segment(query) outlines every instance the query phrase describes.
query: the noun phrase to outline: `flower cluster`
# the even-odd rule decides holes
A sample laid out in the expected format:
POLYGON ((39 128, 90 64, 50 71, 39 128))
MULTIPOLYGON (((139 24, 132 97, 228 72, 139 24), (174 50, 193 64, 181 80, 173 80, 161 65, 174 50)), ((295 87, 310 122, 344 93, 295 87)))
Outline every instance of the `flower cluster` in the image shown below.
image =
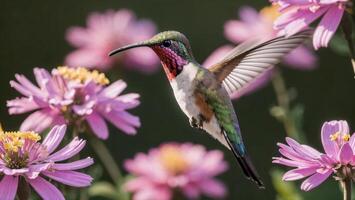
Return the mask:
POLYGON ((68 30, 66 37, 69 43, 78 49, 71 53, 66 58, 65 63, 70 66, 86 66, 90 68, 97 68, 102 70, 106 70, 114 66, 115 63, 119 62, 130 68, 145 72, 152 72, 158 69, 158 59, 152 50, 143 48, 135 49, 120 56, 108 57, 108 53, 113 49, 117 47, 147 39, 153 36, 156 32, 155 24, 148 20, 137 20, 133 12, 126 10, 113 11, 111 10, 104 13, 93 13, 88 18, 86 28, 78 27, 73 27, 68 30))
MULTIPOLYGON (((230 20, 225 23, 224 29, 225 37, 230 41, 236 44, 249 40, 251 38, 259 38, 261 35, 266 38, 271 39, 278 36, 279 32, 273 29, 273 25, 274 21, 280 14, 277 6, 271 6, 263 8, 260 12, 251 7, 245 6, 240 9, 239 14, 239 20, 230 20)), ((303 70, 309 70, 314 69, 317 65, 317 58, 314 53, 314 52, 304 45, 301 45, 286 56, 283 61, 286 65, 291 67, 291 68, 303 70)), ((273 69, 270 70, 261 75, 259 78, 252 82, 246 87, 243 88, 234 94, 232 94, 232 98, 238 98, 244 95, 252 92, 266 85, 272 77, 273 69)), ((215 50, 204 62, 203 66, 207 67, 219 61, 233 49, 233 45, 225 45, 215 50)))
POLYGON ((172 199, 174 191, 180 192, 190 199, 194 199, 202 194, 214 198, 219 198, 225 196, 226 190, 224 185, 213 177, 223 172, 227 169, 227 164, 223 160, 223 154, 219 151, 207 151, 203 146, 186 143, 182 144, 172 143, 162 144, 159 148, 150 150, 148 154, 138 153, 134 159, 125 161, 125 168, 136 177, 126 183, 125 188, 129 191, 134 192, 133 200, 148 200, 152 199, 161 200, 167 200, 172 199))
POLYGON ((339 180, 348 178, 353 179, 352 174, 352 170, 355 165, 355 133, 350 137, 349 127, 346 121, 331 121, 324 123, 321 132, 321 137, 323 146, 325 153, 321 153, 310 146, 300 144, 291 138, 286 138, 287 145, 280 143, 277 145, 280 147, 279 151, 283 157, 277 157, 273 158, 273 163, 277 163, 285 166, 296 167, 296 169, 291 170, 284 174, 283 180, 288 181, 297 180, 308 177, 301 185, 302 190, 308 191, 316 187, 326 180, 331 174, 335 174, 339 180))
POLYGON ((271 0, 271 2, 279 5, 281 10, 282 14, 275 22, 275 28, 284 32, 282 33, 288 35, 286 36, 292 35, 300 31, 305 28, 310 24, 320 18, 322 18, 319 24, 314 33, 313 40, 313 44, 315 49, 322 47, 327 47, 330 40, 336 31, 341 21, 348 2, 351 2, 347 0, 271 0))
POLYGON ((124 95, 120 95, 122 91, 126 88, 126 83, 121 80, 119 80, 109 85, 109 81, 104 74, 97 71, 90 71, 84 68, 78 68, 58 67, 50 73, 46 70, 41 68, 35 68, 34 70, 37 86, 30 82, 25 76, 16 74, 16 81, 10 81, 11 86, 21 93, 24 97, 14 99, 7 102, 10 114, 19 114, 34 111, 23 122, 20 129, 24 131, 29 130, 40 132, 49 127, 58 124, 68 124, 69 122, 76 126, 80 127, 82 121, 86 121, 89 126, 96 136, 102 139, 107 139, 109 134, 107 125, 104 119, 108 120, 118 128, 128 134, 136 134, 136 128, 140 126, 140 121, 138 117, 134 116, 126 111, 139 105, 139 95, 135 93, 129 93, 124 95))
POLYGON ((63 184, 74 187, 85 187, 91 185, 92 177, 83 173, 75 171, 89 166, 93 164, 93 159, 89 157, 80 160, 63 163, 63 161, 70 159, 81 151, 85 145, 85 141, 76 137, 67 145, 55 152, 63 139, 66 129, 66 125, 55 126, 46 136, 42 143, 38 142, 41 138, 40 135, 34 132, 8 132, 0 131, 0 172, 3 176, 0 182, 0 189, 1 199, 6 200, 14 200, 16 195, 17 190, 25 189, 18 186, 20 181, 26 181, 44 200, 55 199, 64 199, 63 194, 50 182, 43 177, 45 177, 63 184))

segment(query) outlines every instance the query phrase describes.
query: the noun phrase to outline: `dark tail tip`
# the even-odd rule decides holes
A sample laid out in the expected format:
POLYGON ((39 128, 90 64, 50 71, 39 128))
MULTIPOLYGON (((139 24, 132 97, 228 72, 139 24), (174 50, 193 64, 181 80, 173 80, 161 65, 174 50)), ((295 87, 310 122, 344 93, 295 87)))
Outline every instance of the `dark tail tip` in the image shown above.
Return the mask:
POLYGON ((256 170, 251 161, 249 157, 250 156, 245 155, 241 157, 236 156, 237 160, 241 167, 243 171, 245 176, 250 180, 251 180, 256 183, 259 189, 265 189, 265 186, 262 181, 256 170))
POLYGON ((253 181, 254 182, 258 185, 259 189, 265 189, 265 187, 254 166, 251 160, 247 154, 242 143, 241 142, 240 146, 232 144, 225 131, 223 131, 224 136, 227 142, 238 162, 241 167, 244 174, 248 179, 253 181), (243 151, 238 151, 241 149, 243 149, 243 151))

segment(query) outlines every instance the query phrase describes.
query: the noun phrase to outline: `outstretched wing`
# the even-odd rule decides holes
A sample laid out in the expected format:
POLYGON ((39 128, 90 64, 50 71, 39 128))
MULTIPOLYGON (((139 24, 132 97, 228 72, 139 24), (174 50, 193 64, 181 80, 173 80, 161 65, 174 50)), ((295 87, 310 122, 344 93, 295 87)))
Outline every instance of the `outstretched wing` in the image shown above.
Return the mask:
POLYGON ((310 37, 312 32, 309 29, 289 37, 279 37, 266 41, 266 42, 260 39, 248 41, 243 43, 235 48, 220 62, 208 68, 213 73, 214 73, 218 81, 223 84, 224 87, 227 91, 229 95, 239 90, 247 85, 264 72, 280 62, 283 57, 310 37))

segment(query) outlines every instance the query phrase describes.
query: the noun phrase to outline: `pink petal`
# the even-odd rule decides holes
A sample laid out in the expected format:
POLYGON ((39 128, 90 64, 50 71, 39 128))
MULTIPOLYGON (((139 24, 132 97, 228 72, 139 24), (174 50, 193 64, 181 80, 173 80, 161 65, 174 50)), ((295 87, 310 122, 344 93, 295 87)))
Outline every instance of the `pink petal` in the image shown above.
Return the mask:
POLYGON ((60 125, 62 126, 56 125, 58 126, 54 126, 47 135, 43 142, 41 143, 45 146, 46 146, 48 153, 50 154, 58 147, 64 136, 66 131, 66 125, 60 125))
POLYGON ((36 179, 32 179, 28 181, 33 188, 43 199, 44 200, 65 200, 65 199, 62 193, 52 184, 41 177, 37 177, 36 179))
POLYGON ((338 5, 335 5, 331 6, 322 19, 320 23, 316 29, 313 38, 313 44, 315 49, 319 49, 321 47, 327 47, 330 40, 336 31, 341 21, 344 11, 344 9, 339 7, 338 5))
POLYGON ((339 149, 336 143, 330 139, 330 136, 338 132, 339 132, 344 135, 345 131, 347 135, 349 133, 348 131, 349 129, 346 121, 332 121, 328 122, 325 122, 322 127, 321 134, 321 136, 323 147, 326 153, 327 154, 335 159, 337 155, 339 150, 339 149))
POLYGON ((17 80, 25 89, 29 91, 32 95, 45 98, 46 96, 46 94, 42 91, 25 77, 24 75, 16 74, 15 76, 17 80))
POLYGON ((225 45, 223 46, 222 46, 213 51, 203 63, 202 66, 205 66, 203 67, 208 68, 214 64, 215 64, 223 60, 223 59, 233 48, 233 46, 229 45, 225 45))
POLYGON ((279 152, 280 152, 282 156, 287 157, 285 158, 297 161, 307 161, 308 163, 308 160, 306 160, 300 155, 296 152, 290 147, 284 144, 280 143, 276 144, 280 147, 279 152))
POLYGON ((302 45, 292 51, 287 55, 285 57, 283 61, 284 61, 284 63, 288 65, 292 68, 302 70, 312 70, 316 68, 318 59, 315 53, 311 50, 303 45, 302 45))
POLYGON ((272 163, 279 164, 291 167, 308 167, 308 165, 299 161, 296 161, 283 158, 279 157, 274 157, 272 163))
POLYGON ((354 155, 353 151, 350 145, 348 144, 350 143, 345 143, 341 148, 338 155, 338 161, 342 164, 346 165, 346 164, 350 163, 354 155))
POLYGON ((9 168, 5 166, 1 169, 1 172, 6 175, 12 176, 13 175, 21 175, 28 172, 29 170, 28 168, 14 169, 9 168))
POLYGON ((315 155, 313 151, 310 151, 308 150, 312 148, 305 148, 306 145, 300 145, 298 142, 291 138, 287 137, 286 140, 286 141, 289 145, 289 146, 293 148, 296 153, 297 153, 305 159, 307 160, 311 160, 311 161, 319 158, 319 155, 315 155))
POLYGON ((124 82, 125 81, 119 80, 111 84, 100 92, 100 96, 103 96, 107 98, 116 98, 127 86, 128 85, 124 82))
POLYGON ((37 84, 41 87, 39 88, 45 88, 46 86, 46 85, 51 78, 51 76, 47 70, 42 68, 34 68, 33 70, 36 80, 37 84))
POLYGON ((312 168, 308 168, 294 169, 289 171, 284 174, 282 179, 285 181, 292 181, 301 179, 311 175, 315 173, 316 173, 317 167, 310 167, 312 168))
POLYGON ((9 109, 9 113, 10 115, 15 114, 20 114, 35 110, 40 108, 40 107, 34 99, 33 97, 28 97, 30 98, 24 97, 20 98, 18 98, 11 100, 7 101, 7 106, 9 109))
POLYGON ((49 171, 45 171, 47 172, 43 172, 42 174, 54 180, 64 184, 67 185, 75 187, 86 187, 90 185, 93 179, 92 177, 86 174, 80 172, 72 171, 55 171, 53 172, 49 171))
POLYGON ((211 176, 215 176, 227 170, 228 169, 228 165, 227 163, 223 161, 223 153, 220 151, 210 151, 204 156, 203 160, 200 164, 200 169, 211 176))
POLYGON ((239 16, 242 21, 246 23, 251 24, 255 23, 259 21, 259 14, 257 10, 252 7, 248 6, 244 6, 239 9, 239 16))
POLYGON ((156 71, 159 67, 159 60, 157 56, 151 49, 147 48, 138 48, 128 52, 125 56, 124 62, 128 67, 148 74, 156 71))
POLYGON ((141 176, 142 177, 137 177, 129 180, 125 183, 123 187, 127 191, 133 192, 147 187, 149 185, 153 183, 145 177, 141 176))
POLYGON ((227 39, 235 43, 240 43, 246 41, 249 37, 250 39, 250 32, 251 24, 248 24, 244 22, 236 20, 230 20, 226 22, 224 26, 224 34, 227 39))
POLYGON ((80 169, 85 168, 93 164, 94 162, 92 158, 88 157, 88 158, 83 159, 67 163, 54 163, 52 167, 53 169, 58 170, 76 170, 80 169))
POLYGON ((32 179, 34 179, 38 177, 40 173, 44 171, 49 169, 52 165, 54 163, 42 163, 40 164, 33 164, 29 166, 29 171, 27 172, 26 173, 27 178, 32 179))
POLYGON ((134 116, 129 113, 125 111, 120 111, 122 112, 116 112, 104 113, 105 118, 112 123, 118 128, 122 130, 124 132, 131 135, 135 135, 137 131, 136 132, 136 128, 140 127, 140 122, 139 117, 134 116))
POLYGON ((110 52, 109 51, 105 52, 99 52, 102 50, 98 49, 81 48, 67 55, 65 59, 66 66, 67 65, 73 67, 80 66, 84 66, 88 68, 97 68, 103 70, 105 70, 112 66, 111 65, 113 61, 113 59, 106 55, 110 52))
POLYGON ((55 115, 51 109, 49 108, 41 110, 37 111, 36 111, 29 115, 22 123, 20 129, 22 131, 30 131, 41 132, 47 128, 52 125, 55 117, 55 115))
POLYGON ((221 182, 216 180, 210 179, 206 180, 204 180, 200 183, 200 187, 204 194, 205 194, 210 197, 215 198, 222 198, 226 196, 227 192, 226 186, 221 182))
POLYGON ((150 187, 137 191, 133 196, 133 200, 171 200, 172 198, 172 191, 167 188, 162 187, 152 188, 148 188, 150 187))
POLYGON ((90 43, 90 35, 89 35, 87 30, 83 28, 79 27, 72 27, 68 29, 66 35, 66 40, 74 46, 79 47, 84 46, 88 43, 90 43))
POLYGON ((109 134, 108 128, 104 119, 98 114, 94 112, 92 114, 86 117, 86 119, 91 129, 96 136, 101 139, 105 139, 104 140, 108 138, 109 134))
POLYGON ((188 185, 184 185, 186 186, 182 188, 182 192, 184 193, 188 200, 189 199, 198 199, 198 198, 201 194, 200 188, 196 187, 198 186, 194 184, 186 184, 188 185))
POLYGON ((353 150, 355 150, 355 134, 353 133, 350 138, 349 143, 353 150))
POLYGON ((29 91, 23 86, 15 81, 10 81, 10 86, 16 90, 23 95, 27 97, 33 96, 31 95, 33 94, 29 91))
POLYGON ((332 174, 332 170, 330 168, 328 171, 322 174, 323 173, 317 173, 306 179, 301 185, 301 189, 305 191, 308 191, 318 186, 322 183, 332 174))
POLYGON ((15 199, 18 185, 18 176, 9 176, 5 175, 2 179, 0 183, 0 195, 2 200, 13 200, 15 199))
POLYGON ((311 23, 321 16, 321 15, 327 11, 328 10, 324 8, 320 8, 317 12, 312 12, 307 8, 301 8, 297 10, 291 10, 287 12, 282 15, 275 21, 275 25, 277 29, 284 29, 286 35, 289 36, 295 34, 305 28, 311 23))
POLYGON ((75 137, 72 141, 60 150, 49 156, 47 160, 52 161, 60 161, 65 160, 72 157, 77 154, 85 147, 86 141, 78 138, 79 137, 75 137))

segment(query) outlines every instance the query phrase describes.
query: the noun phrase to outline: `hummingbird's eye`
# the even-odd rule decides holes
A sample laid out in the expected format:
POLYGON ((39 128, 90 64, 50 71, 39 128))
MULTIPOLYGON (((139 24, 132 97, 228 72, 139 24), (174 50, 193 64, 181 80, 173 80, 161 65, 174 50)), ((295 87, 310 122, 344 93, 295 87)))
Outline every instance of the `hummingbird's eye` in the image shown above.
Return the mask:
POLYGON ((171 41, 170 40, 167 40, 163 41, 162 45, 165 47, 170 47, 171 45, 171 41))

